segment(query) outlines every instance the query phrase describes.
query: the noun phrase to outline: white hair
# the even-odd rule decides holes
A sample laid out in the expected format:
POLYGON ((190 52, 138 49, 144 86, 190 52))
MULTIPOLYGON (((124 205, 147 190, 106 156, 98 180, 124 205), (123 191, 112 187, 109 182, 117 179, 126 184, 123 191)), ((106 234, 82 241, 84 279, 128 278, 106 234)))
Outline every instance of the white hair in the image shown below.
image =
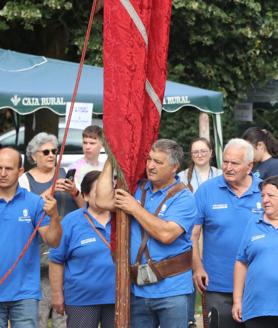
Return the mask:
POLYGON ((248 162, 253 162, 254 158, 254 151, 253 147, 250 143, 243 139, 239 138, 234 138, 229 140, 224 149, 223 153, 230 147, 238 148, 239 149, 243 149, 245 152, 245 161, 248 162))
POLYGON ((53 143, 54 147, 57 148, 58 146, 58 141, 56 136, 52 134, 49 134, 45 132, 41 132, 34 136, 28 144, 26 150, 26 156, 30 164, 34 164, 34 159, 33 161, 32 155, 33 155, 38 151, 41 146, 47 143, 53 143))

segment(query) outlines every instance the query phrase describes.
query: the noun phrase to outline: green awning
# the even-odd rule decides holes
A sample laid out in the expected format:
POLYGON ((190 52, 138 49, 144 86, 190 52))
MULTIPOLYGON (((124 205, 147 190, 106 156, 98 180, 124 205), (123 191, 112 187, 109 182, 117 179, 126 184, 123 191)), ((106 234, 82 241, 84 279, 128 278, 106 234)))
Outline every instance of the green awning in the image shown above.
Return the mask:
MULTIPOLYGON (((66 61, 51 59, 41 56, 29 55, 7 50, 0 49, 0 109, 4 109, 9 108, 22 115, 30 114, 42 108, 47 108, 59 115, 65 115, 66 111, 66 103, 71 101, 79 64, 66 61)), ((85 65, 83 69, 78 91, 76 102, 89 103, 93 103, 93 112, 97 114, 102 114, 103 76, 103 70, 102 68, 85 65)))
POLYGON ((184 107, 194 107, 199 110, 205 112, 214 114, 219 113, 223 113, 223 94, 219 92, 208 90, 179 83, 167 81, 165 93, 163 103, 163 109, 168 112, 174 112, 184 107))
MULTIPOLYGON (((34 112, 42 108, 47 108, 60 115, 65 115, 66 109, 66 103, 71 101, 71 99, 78 70, 78 64, 71 62, 47 58, 43 56, 38 56, 20 53, 8 50, 0 49, 0 109, 6 108, 10 108, 22 115, 29 114, 34 112)), ((210 113, 223 113, 223 97, 222 93, 190 86, 188 85, 167 81, 163 104, 163 109, 169 112, 173 112, 185 107, 194 107, 202 111, 210 113)), ((103 94, 103 68, 85 65, 83 69, 78 92, 76 102, 93 103, 93 112, 96 114, 102 114, 103 94)))

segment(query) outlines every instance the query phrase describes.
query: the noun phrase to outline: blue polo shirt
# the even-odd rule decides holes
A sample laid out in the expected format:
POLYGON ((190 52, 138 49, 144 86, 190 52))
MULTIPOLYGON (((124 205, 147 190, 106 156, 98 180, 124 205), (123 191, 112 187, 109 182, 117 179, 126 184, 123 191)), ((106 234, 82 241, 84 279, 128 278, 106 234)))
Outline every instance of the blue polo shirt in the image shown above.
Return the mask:
MULTIPOLYGON (((0 274, 1 278, 5 274, 15 261, 23 249, 38 222, 43 214, 43 201, 41 197, 28 191, 24 188, 18 187, 14 196, 8 203, 4 199, 0 199, 0 229, 1 233, 0 244, 0 274)), ((41 299, 40 286, 40 266, 39 243, 39 235, 37 234, 30 245, 27 251, 15 268, 5 281, 0 287, 0 302, 13 301, 25 299, 41 299)), ((49 217, 46 216, 40 226, 49 225, 49 217)))
POLYGON ((243 298, 243 302, 242 313, 244 321, 259 316, 278 316, 278 276, 277 272, 278 262, 278 229, 273 226, 262 218, 258 220, 249 222, 242 239, 237 256, 237 260, 247 264, 248 268, 245 283, 243 298))
MULTIPOLYGON (((191 240, 191 236, 192 228, 194 224, 197 212, 194 198, 192 194, 188 189, 184 189, 176 194, 171 198, 167 200, 162 207, 158 215, 160 219, 167 221, 173 221, 183 228, 184 232, 176 240, 170 244, 164 244, 151 237, 149 239, 147 243, 151 258, 155 261, 159 261, 182 253, 190 249, 192 245, 191 240)), ((192 276, 192 271, 190 270, 184 273, 164 279, 157 283, 144 286, 138 286, 133 283, 132 291, 135 296, 150 298, 158 298, 193 293, 192 276)), ((173 185, 173 184, 155 192, 152 191, 152 185, 149 180, 144 187, 147 190, 145 204, 145 209, 151 213, 154 214, 159 205, 167 194, 167 192, 173 185)), ((140 226, 135 219, 132 219, 131 226, 131 264, 135 263, 137 254, 141 243, 141 231, 140 226)), ((135 198, 139 201, 141 200, 142 188, 138 187, 135 193, 135 198)), ((141 263, 147 263, 144 255, 141 263)), ((179 182, 179 178, 177 176, 175 184, 179 182)))
POLYGON ((203 225, 203 261, 205 269, 209 277, 208 291, 223 292, 227 292, 231 293, 233 290, 233 268, 237 252, 241 239, 243 233, 249 220, 256 220, 261 212, 261 200, 260 191, 258 185, 261 180, 252 175, 252 183, 249 189, 241 196, 237 196, 226 182, 223 175, 208 180, 200 186, 195 194, 198 211, 198 216, 195 224, 203 225))
POLYGON ((104 304, 113 304, 115 301, 115 268, 111 257, 110 250, 108 247, 95 231, 84 216, 84 211, 87 213, 99 231, 109 242, 111 226, 110 221, 105 227, 91 216, 87 209, 83 208, 74 211, 65 216, 62 222, 63 233, 60 245, 57 249, 50 249, 49 259, 54 262, 64 265, 64 297, 66 305, 81 306, 104 304))

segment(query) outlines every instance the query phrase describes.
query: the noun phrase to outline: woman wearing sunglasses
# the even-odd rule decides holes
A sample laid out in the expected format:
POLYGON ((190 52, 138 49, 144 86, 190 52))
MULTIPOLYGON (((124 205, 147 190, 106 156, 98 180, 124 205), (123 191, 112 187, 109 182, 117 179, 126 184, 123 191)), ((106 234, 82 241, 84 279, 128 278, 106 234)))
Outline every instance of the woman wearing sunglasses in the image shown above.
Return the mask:
MULTIPOLYGON (((21 186, 43 197, 46 194, 51 192, 55 171, 56 162, 58 151, 58 141, 55 135, 42 132, 34 136, 27 146, 26 152, 26 156, 28 160, 33 166, 30 170, 26 172, 20 177, 19 182, 21 186)), ((62 168, 59 169, 59 177, 55 186, 55 197, 57 201, 58 209, 59 213, 62 218, 68 213, 83 205, 83 200, 75 186, 74 182, 66 179, 66 171, 62 168)), ((43 299, 40 303, 40 327, 48 328, 48 320, 51 309, 50 292, 50 288, 48 276, 48 250, 42 243, 41 250, 41 282, 43 294, 43 299)), ((62 316, 58 316, 54 312, 52 318, 58 327, 66 327, 65 320, 62 316)))

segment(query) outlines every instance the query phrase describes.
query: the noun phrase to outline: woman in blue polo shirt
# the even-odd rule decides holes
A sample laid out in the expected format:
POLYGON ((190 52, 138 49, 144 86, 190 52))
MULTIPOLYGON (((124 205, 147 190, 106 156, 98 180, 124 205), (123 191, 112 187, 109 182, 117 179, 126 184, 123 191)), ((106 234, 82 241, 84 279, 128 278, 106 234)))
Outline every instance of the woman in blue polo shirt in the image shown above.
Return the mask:
POLYGON ((56 312, 63 314, 65 311, 67 315, 67 328, 82 328, 86 327, 97 328, 100 322, 103 328, 114 328, 115 277, 115 268, 110 253, 109 243, 110 231, 110 212, 97 207, 95 203, 96 182, 100 172, 98 171, 92 171, 86 174, 81 184, 81 192, 88 205, 84 208, 76 210, 65 216, 62 222, 63 234, 60 246, 56 249, 51 249, 49 255, 50 263, 49 267, 53 307, 56 312))
POLYGON ((262 196, 262 202, 264 210, 264 214, 259 220, 255 221, 251 220, 245 232, 238 252, 234 275, 234 303, 232 311, 233 317, 236 321, 240 322, 244 321, 246 328, 278 328, 278 276, 277 272, 278 254, 278 176, 274 176, 266 179, 260 185, 262 196))

